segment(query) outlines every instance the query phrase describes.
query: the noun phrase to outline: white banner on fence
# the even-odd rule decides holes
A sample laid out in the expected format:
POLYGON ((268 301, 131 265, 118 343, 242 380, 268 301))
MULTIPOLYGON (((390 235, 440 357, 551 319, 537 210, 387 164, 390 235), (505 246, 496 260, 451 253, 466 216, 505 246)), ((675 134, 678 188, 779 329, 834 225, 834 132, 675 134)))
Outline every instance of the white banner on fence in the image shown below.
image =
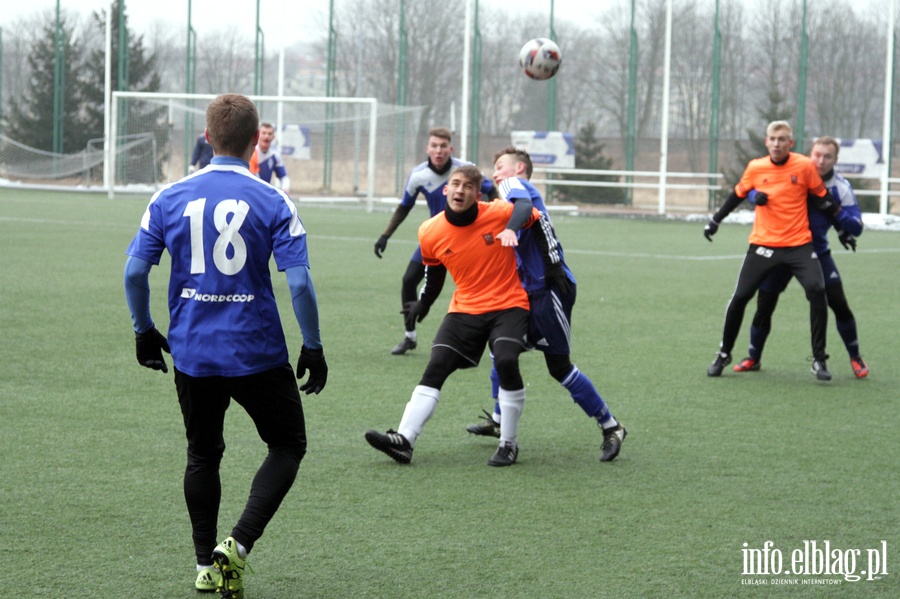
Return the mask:
POLYGON ((288 124, 283 127, 280 143, 280 149, 283 156, 304 160, 310 160, 310 133, 308 127, 294 124, 288 124))
POLYGON ((834 171, 844 176, 864 178, 880 178, 884 172, 883 145, 881 140, 865 139, 843 139, 837 139, 841 147, 837 163, 834 171))
POLYGON ((511 140, 513 146, 528 152, 534 165, 550 166, 562 168, 575 168, 574 134, 555 131, 548 132, 544 131, 512 131, 511 140))

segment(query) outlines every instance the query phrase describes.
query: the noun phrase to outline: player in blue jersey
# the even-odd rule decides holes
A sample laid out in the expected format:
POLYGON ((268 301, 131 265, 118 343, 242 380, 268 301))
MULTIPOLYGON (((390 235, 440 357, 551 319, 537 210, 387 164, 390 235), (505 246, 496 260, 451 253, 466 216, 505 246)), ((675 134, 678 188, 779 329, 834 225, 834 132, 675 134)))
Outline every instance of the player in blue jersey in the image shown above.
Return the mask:
POLYGON ((279 187, 288 194, 290 190, 290 180, 282 157, 279 150, 272 146, 275 136, 275 130, 274 125, 268 122, 261 122, 259 139, 256 149, 256 166, 258 170, 258 176, 263 180, 271 183, 273 175, 279 179, 279 187))
MULTIPOLYGON (((851 368, 857 378, 865 378, 870 370, 860 354, 856 321, 845 295, 841 278, 831 253, 828 240, 828 231, 833 225, 827 215, 816 209, 810 209, 808 213, 814 248, 822 268, 828 304, 835 314, 836 326, 850 357, 851 368)), ((839 239, 846 249, 856 250, 856 239, 863 231, 861 213, 852 188, 845 178, 834 172, 840 146, 836 139, 826 136, 815 139, 809 155, 831 195, 842 207, 835 217, 839 228, 839 239)), ((749 355, 733 367, 736 372, 758 371, 760 367, 762 353, 771 328, 771 319, 777 305, 779 296, 786 288, 792 277, 791 271, 783 267, 778 267, 765 278, 758 292, 757 309, 751 325, 749 355)), ((753 194, 754 203, 758 203, 759 192, 753 194)))
MULTIPOLYGON (((589 378, 571 362, 571 316, 576 297, 576 280, 564 260, 563 249, 553 229, 547 209, 539 192, 529 181, 533 168, 530 155, 523 150, 507 147, 495 155, 493 178, 502 198, 517 205, 525 203, 538 209, 543 215, 541 222, 550 241, 554 265, 547 266, 535 238, 539 234, 530 229, 520 229, 517 249, 518 273, 530 302, 530 321, 529 340, 532 345, 543 352, 548 371, 569 393, 573 400, 590 417, 596 420, 603 434, 600 459, 605 462, 615 459, 628 432, 615 418, 589 378)), ((483 422, 467 427, 468 432, 477 435, 498 437, 500 433, 500 406, 498 401, 496 373, 491 371, 492 396, 495 400, 493 413, 486 412, 483 422)))
POLYGON ((210 162, 213 156, 213 147, 206 138, 205 132, 199 135, 195 143, 189 168, 190 172, 206 167, 210 162))
MULTIPOLYGON (((309 270, 306 231, 289 196, 250 174, 247 165, 259 136, 257 107, 243 95, 229 94, 217 96, 207 108, 207 135, 216 152, 210 166, 161 189, 149 202, 139 230, 127 250, 124 284, 135 332, 137 360, 142 366, 167 373, 163 351, 172 353, 175 385, 186 431, 188 449, 184 491, 192 528, 198 571, 195 587, 202 591, 220 591, 224 597, 244 597, 242 576, 246 559, 292 485, 307 446, 304 415, 299 391, 318 394, 326 384, 328 371, 320 337, 317 300, 309 270), (254 478, 244 511, 228 537, 217 545, 217 521, 222 490, 218 468, 224 451, 223 423, 231 398, 247 411, 269 452, 254 478), (273 255, 278 269, 285 272, 295 315, 304 338, 295 377, 310 375, 298 391, 272 286, 269 263, 273 255), (168 298, 169 314, 168 340, 156 327, 150 313, 149 272, 166 250, 172 256, 168 298)), ((155 540, 164 551, 167 543, 155 540)))
MULTIPOLYGON (((447 128, 436 127, 429 130, 426 152, 427 160, 413 168, 408 178, 400 204, 395 210, 384 232, 374 244, 375 255, 380 259, 387 246, 387 241, 405 219, 415 205, 417 197, 421 194, 427 203, 430 218, 444 211, 446 203, 444 188, 453 169, 468 163, 452 156, 452 134, 447 128)), ((395 355, 401 355, 417 347, 417 336, 414 321, 411 325, 405 317, 410 305, 416 301, 418 296, 418 286, 425 277, 425 268, 422 262, 421 248, 417 246, 402 278, 401 291, 401 312, 404 316, 405 336, 390 352, 395 355)), ((490 199, 496 198, 496 193, 490 181, 486 177, 480 191, 490 199)))

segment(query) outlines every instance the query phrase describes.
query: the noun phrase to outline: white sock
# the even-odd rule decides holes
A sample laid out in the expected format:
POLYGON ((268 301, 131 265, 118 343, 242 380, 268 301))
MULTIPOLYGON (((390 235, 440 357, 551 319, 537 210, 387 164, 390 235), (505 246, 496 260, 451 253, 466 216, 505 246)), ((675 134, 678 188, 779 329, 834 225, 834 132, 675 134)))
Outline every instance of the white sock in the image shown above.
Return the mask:
POLYGON ((440 390, 427 386, 419 385, 414 388, 411 398, 407 404, 397 432, 403 435, 409 442, 411 446, 415 445, 416 439, 421 433, 425 424, 433 414, 437 406, 440 396, 440 390))
POLYGON ((406 331, 405 336, 409 339, 414 342, 417 341, 417 334, 416 330, 412 330, 414 331, 406 331))
POLYGON ((500 424, 501 426, 501 433, 500 442, 510 442, 517 446, 517 440, 519 421, 524 408, 525 394, 525 388, 512 391, 504 389, 501 387, 498 394, 498 401, 500 406, 501 414, 500 424))

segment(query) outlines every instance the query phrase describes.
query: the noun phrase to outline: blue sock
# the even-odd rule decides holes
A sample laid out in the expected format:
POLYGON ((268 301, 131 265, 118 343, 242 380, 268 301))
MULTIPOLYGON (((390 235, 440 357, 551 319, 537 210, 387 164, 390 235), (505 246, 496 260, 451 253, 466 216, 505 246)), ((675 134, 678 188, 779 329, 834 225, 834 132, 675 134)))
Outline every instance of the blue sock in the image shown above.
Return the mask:
POLYGON ((569 392, 575 403, 579 405, 588 416, 595 418, 604 429, 616 426, 618 424, 610 412, 608 407, 589 378, 580 371, 577 367, 573 366, 571 370, 561 383, 569 392))
POLYGON ((846 321, 836 321, 837 329, 845 345, 850 357, 860 357, 860 352, 857 331, 857 326, 854 318, 846 321))
POLYGON ((769 330, 755 326, 751 326, 750 331, 750 337, 749 356, 758 362, 761 362, 761 355, 769 333, 769 330))

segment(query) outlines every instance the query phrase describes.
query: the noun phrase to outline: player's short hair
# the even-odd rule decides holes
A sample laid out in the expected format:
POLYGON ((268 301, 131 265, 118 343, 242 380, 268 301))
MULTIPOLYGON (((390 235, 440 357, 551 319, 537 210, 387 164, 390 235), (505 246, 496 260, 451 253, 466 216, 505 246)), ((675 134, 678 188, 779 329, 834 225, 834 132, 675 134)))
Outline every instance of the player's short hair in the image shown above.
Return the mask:
POLYGON ((262 121, 264 122, 260 122, 259 127, 260 129, 264 128, 271 129, 274 131, 275 127, 272 123, 267 121, 262 121))
POLYGON ((793 131, 791 125, 787 121, 783 120, 777 120, 769 123, 766 129, 766 135, 767 137, 777 130, 782 129, 786 129, 791 139, 793 139, 793 131))
POLYGON ((468 182, 473 183, 478 191, 480 191, 484 178, 483 174, 477 166, 469 164, 467 165, 463 165, 456 168, 450 173, 451 179, 454 175, 459 174, 463 176, 468 182))
POLYGON ((530 156, 528 152, 522 149, 517 148, 513 146, 508 146, 501 150, 494 155, 494 164, 501 156, 508 155, 512 156, 516 161, 525 164, 525 174, 527 179, 531 178, 533 171, 533 164, 530 156))
POLYGON ((447 140, 448 142, 452 142, 452 135, 451 131, 447 128, 443 127, 434 127, 428 130, 428 137, 436 137, 447 140))
POLYGON ((840 148, 840 144, 837 139, 830 136, 820 136, 813 141, 811 148, 817 145, 831 145, 834 149, 835 158, 837 158, 839 154, 840 148))
POLYGON ((257 108, 249 98, 239 94, 223 94, 216 97, 209 105, 206 114, 207 127, 211 143, 217 155, 226 155, 238 157, 243 157, 259 128, 259 118, 257 108))

